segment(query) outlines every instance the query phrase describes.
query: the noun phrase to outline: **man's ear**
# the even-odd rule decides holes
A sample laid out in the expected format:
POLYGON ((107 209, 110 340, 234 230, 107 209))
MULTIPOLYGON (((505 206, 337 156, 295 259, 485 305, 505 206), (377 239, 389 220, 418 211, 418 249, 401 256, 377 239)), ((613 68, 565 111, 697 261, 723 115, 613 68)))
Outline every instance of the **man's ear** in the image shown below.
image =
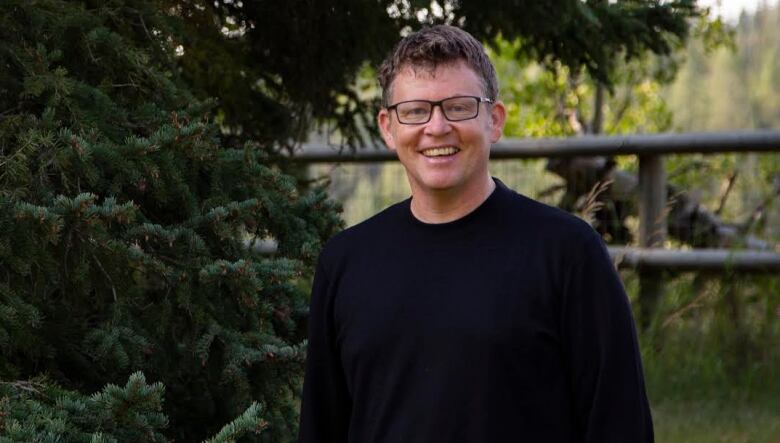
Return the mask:
POLYGON ((490 123, 490 142, 495 143, 501 138, 506 121, 507 112, 503 102, 498 101, 490 106, 490 112, 491 116, 490 123))
POLYGON ((389 149, 395 151, 396 147, 392 132, 391 133, 392 118, 391 114, 387 109, 383 108, 379 112, 377 116, 377 121, 380 129, 381 135, 386 144, 389 149))

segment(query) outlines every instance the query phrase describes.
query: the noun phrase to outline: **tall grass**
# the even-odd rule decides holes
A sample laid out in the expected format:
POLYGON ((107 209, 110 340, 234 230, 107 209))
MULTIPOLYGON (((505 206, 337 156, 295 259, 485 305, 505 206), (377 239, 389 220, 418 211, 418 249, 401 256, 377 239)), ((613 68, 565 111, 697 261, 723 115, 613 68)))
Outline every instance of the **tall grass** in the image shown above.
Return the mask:
MULTIPOLYGON (((702 275, 686 274, 667 278, 665 292, 651 326, 640 333, 646 380, 659 442, 780 442, 780 276, 770 275, 747 276, 726 273, 717 275, 702 275)), ((633 274, 623 274, 627 288, 632 296, 637 293, 638 278, 633 274)))

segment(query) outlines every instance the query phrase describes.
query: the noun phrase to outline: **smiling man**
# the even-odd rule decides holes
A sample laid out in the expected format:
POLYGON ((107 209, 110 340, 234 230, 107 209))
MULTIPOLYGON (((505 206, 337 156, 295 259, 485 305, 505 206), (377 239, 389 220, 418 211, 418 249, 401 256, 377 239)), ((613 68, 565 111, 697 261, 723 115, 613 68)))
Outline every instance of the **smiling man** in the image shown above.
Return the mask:
POLYGON ((653 434, 633 320, 627 296, 598 235, 580 219, 515 193, 488 173, 489 146, 500 139, 507 111, 499 100, 496 73, 481 44, 459 28, 436 25, 405 37, 379 70, 385 106, 377 117, 386 145, 396 152, 408 175, 412 197, 333 237, 320 255, 312 291, 308 356, 301 414, 300 443, 337 443, 650 442, 653 434))

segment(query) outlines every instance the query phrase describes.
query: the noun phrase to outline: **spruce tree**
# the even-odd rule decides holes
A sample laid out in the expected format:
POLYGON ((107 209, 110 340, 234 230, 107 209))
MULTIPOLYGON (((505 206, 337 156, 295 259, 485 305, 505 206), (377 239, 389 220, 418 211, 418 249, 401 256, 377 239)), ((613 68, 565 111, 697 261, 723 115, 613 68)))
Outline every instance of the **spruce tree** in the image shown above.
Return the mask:
POLYGON ((213 441, 233 441, 242 431, 264 429, 252 441, 285 442, 295 435, 297 392, 304 350, 307 275, 323 241, 340 225, 335 208, 320 189, 302 190, 295 179, 270 166, 268 148, 249 143, 236 147, 223 145, 209 112, 213 104, 193 99, 176 70, 176 17, 167 15, 159 2, 122 0, 83 2, 10 0, 3 3, 0 19, 0 264, 0 434, 5 441, 197 441, 212 435, 237 416, 213 441), (262 255, 252 242, 270 238, 279 242, 278 252, 272 257, 262 255))

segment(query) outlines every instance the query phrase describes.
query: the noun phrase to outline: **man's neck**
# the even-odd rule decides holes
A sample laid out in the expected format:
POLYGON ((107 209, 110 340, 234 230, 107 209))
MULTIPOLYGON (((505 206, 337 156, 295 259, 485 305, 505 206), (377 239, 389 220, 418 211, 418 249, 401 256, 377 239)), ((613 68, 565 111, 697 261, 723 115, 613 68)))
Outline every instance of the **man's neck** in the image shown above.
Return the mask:
POLYGON ((496 185, 492 178, 488 174, 485 181, 477 184, 476 189, 462 190, 451 190, 420 192, 414 192, 411 204, 411 209, 413 216, 424 223, 439 224, 454 221, 470 213, 482 204, 492 193, 496 185))

